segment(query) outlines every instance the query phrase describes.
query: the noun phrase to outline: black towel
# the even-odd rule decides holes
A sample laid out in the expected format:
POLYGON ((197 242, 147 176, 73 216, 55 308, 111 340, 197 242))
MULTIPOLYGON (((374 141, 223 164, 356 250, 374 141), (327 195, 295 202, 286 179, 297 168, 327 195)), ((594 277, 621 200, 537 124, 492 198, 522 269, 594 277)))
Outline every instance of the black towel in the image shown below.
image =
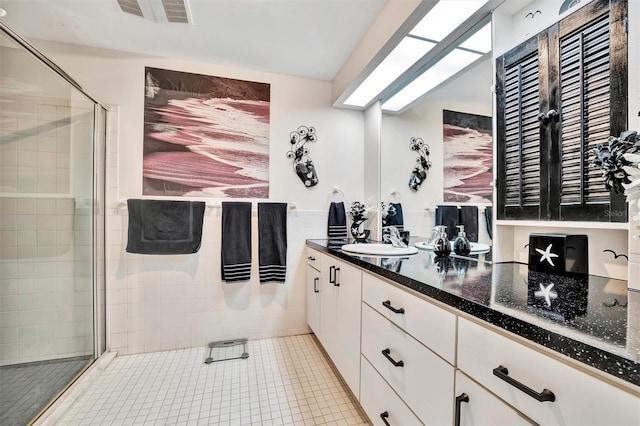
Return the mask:
POLYGON ((128 239, 126 251, 130 253, 149 254, 185 254, 196 253, 200 248, 205 207, 205 202, 128 199, 127 203, 128 209, 128 239))
POLYGON ((459 223, 459 210, 457 206, 444 205, 440 205, 436 207, 435 218, 435 225, 443 225, 447 227, 447 238, 451 241, 456 237, 458 231, 456 227, 459 223))
POLYGON ((486 227, 488 234, 489 238, 492 239, 492 206, 487 206, 489 207, 485 207, 485 217, 486 227))
POLYGON ((343 202, 331 202, 329 209, 328 220, 328 239, 333 240, 338 239, 345 242, 348 237, 346 216, 344 204, 343 202))
POLYGON ((260 282, 285 282, 286 276, 287 240, 287 203, 258 203, 258 221, 259 243, 259 266, 260 282))
POLYGON ((251 264, 251 202, 222 202, 222 209, 221 265, 222 280, 227 282, 240 281, 246 281, 250 280, 251 264))
POLYGON ((394 226, 400 231, 404 231, 403 214, 402 207, 400 203, 390 203, 389 205, 395 209, 395 214, 389 217, 389 226, 394 226))
POLYGON ((464 229, 466 233, 468 239, 472 242, 478 242, 478 206, 473 206, 466 205, 461 207, 460 212, 460 224, 464 225, 464 229))

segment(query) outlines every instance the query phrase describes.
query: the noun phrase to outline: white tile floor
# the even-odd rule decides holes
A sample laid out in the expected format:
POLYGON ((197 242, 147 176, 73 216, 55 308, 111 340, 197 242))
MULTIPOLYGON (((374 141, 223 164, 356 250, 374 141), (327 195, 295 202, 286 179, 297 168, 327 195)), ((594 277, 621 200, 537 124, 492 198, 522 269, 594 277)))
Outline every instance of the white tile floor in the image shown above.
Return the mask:
POLYGON ((199 348, 117 357, 91 388, 65 413, 59 425, 163 425, 167 424, 196 425, 368 425, 367 418, 313 335, 301 335, 282 338, 249 341, 247 347, 249 358, 203 364, 209 349, 199 348))

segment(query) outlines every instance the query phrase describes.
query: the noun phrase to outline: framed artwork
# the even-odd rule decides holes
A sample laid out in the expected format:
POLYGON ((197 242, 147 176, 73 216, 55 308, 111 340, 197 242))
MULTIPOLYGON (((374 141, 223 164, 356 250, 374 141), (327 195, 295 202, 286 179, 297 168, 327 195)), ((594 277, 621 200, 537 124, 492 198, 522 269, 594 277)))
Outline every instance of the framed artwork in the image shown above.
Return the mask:
POLYGON ((443 110, 443 157, 444 179, 444 202, 487 204, 492 204, 492 188, 491 184, 493 177, 492 121, 491 117, 452 111, 443 110))
POLYGON ((269 198, 269 154, 270 84, 146 67, 145 74, 143 168, 143 195, 180 196, 222 198, 269 198))

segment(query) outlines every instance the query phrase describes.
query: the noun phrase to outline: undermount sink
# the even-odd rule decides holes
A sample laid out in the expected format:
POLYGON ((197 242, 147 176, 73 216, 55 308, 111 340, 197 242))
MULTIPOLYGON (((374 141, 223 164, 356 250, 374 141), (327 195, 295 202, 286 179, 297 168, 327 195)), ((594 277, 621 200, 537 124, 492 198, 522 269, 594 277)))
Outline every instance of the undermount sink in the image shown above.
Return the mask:
POLYGON ((374 243, 361 243, 359 244, 347 244, 342 246, 341 249, 346 252, 351 253, 376 256, 403 256, 418 254, 418 249, 414 247, 395 247, 390 244, 374 243))

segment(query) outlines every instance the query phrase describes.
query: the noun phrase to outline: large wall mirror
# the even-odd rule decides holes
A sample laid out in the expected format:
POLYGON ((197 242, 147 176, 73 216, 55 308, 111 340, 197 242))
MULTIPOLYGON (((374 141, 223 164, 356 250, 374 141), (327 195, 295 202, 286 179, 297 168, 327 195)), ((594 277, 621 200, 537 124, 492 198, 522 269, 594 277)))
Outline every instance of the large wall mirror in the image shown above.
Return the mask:
POLYGON ((428 238, 435 223, 435 210, 437 206, 478 206, 478 242, 492 244, 485 223, 485 208, 492 205, 492 186, 488 194, 477 186, 492 183, 492 148, 491 119, 493 107, 493 67, 490 53, 428 93, 408 108, 398 113, 383 112, 381 130, 381 141, 380 198, 383 203, 401 203, 404 227, 413 236, 428 238), (429 148, 429 161, 431 165, 426 177, 417 190, 411 189, 409 185, 413 169, 420 154, 410 148, 411 138, 420 138, 429 148))

